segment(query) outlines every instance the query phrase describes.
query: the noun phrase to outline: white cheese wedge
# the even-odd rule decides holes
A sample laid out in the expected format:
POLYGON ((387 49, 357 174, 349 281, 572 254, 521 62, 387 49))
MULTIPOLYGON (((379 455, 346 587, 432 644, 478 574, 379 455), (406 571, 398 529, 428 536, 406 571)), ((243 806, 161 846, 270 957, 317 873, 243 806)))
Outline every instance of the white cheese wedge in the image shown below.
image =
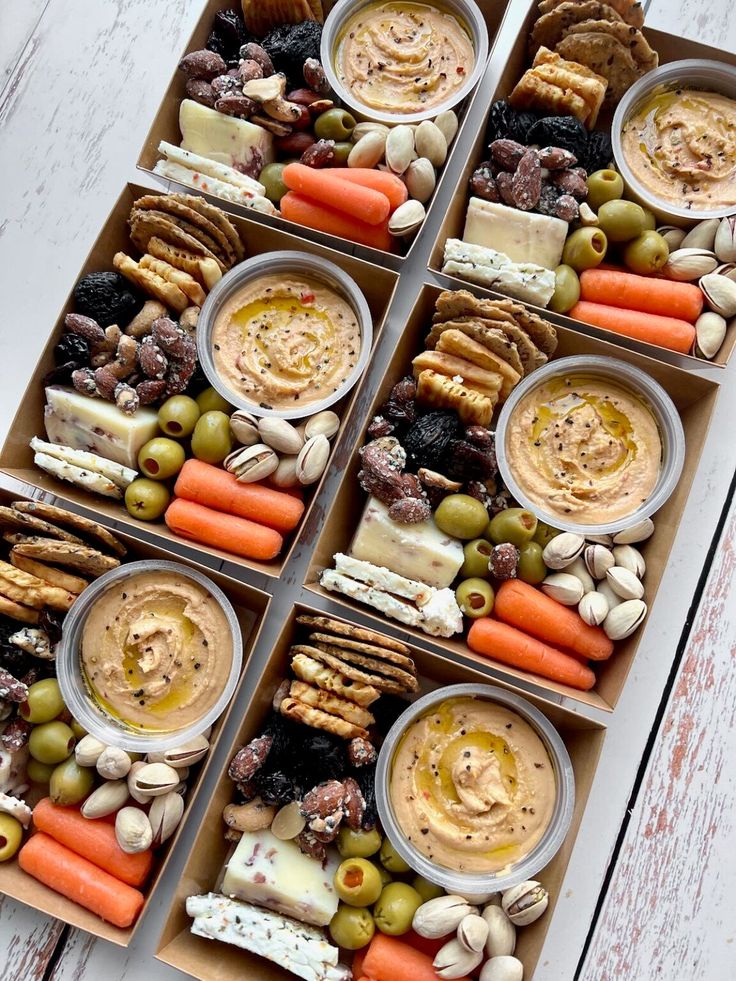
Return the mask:
POLYGON ((554 294, 555 284, 555 272, 534 263, 514 263, 506 255, 488 247, 466 243, 456 239, 448 239, 445 244, 444 262, 442 270, 446 274, 463 278, 514 299, 546 307, 554 294))
POLYGON ((439 589, 449 586, 456 577, 465 559, 461 542, 440 531, 432 519, 414 524, 403 524, 393 521, 388 514, 388 508, 375 498, 370 498, 367 503, 350 548, 350 553, 353 557, 384 567, 407 578, 420 581, 439 589))
POLYGON ((126 415, 112 403, 99 399, 93 399, 70 389, 59 387, 48 387, 45 392, 47 404, 43 413, 47 435, 50 442, 90 452, 136 470, 138 452, 143 445, 159 433, 157 411, 146 407, 139 408, 134 415, 126 415))
POLYGON ((225 115, 186 98, 180 104, 179 123, 182 137, 181 148, 234 168, 251 177, 257 177, 265 165, 276 160, 272 135, 263 128, 245 120, 225 115))
POLYGON ((565 241, 569 228, 568 223, 558 218, 535 213, 526 212, 500 204, 473 197, 469 201, 463 238, 465 243, 483 246, 504 254, 515 263, 532 263, 553 270, 560 264, 565 241))
MULTIPOLYGON (((205 895, 191 896, 186 899, 186 912, 194 919, 190 931, 198 936, 231 944, 264 957, 306 981, 349 981, 353 974, 348 967, 339 963, 339 950, 328 942, 325 936, 313 927, 243 902, 232 900, 214 893, 205 895)), ((244 979, 250 975, 246 970, 242 974, 244 979)))
POLYGON ((183 184, 194 189, 269 215, 277 215, 278 211, 270 200, 262 195, 256 195, 251 191, 205 175, 200 170, 192 170, 167 160, 159 160, 154 167, 153 173, 173 181, 183 184))
POLYGON ((230 897, 249 901, 295 918, 301 921, 321 926, 328 924, 338 907, 338 897, 333 885, 334 875, 339 863, 335 855, 329 853, 325 864, 301 852, 293 840, 278 840, 268 829, 257 832, 244 832, 227 866, 222 885, 222 892, 230 897))

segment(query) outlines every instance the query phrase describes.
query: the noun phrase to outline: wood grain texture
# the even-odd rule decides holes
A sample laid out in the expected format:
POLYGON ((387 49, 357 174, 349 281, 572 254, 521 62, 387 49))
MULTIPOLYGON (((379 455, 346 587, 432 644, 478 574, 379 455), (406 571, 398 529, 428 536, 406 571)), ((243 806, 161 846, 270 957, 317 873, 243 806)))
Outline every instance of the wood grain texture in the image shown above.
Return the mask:
POLYGON ((34 33, 49 0, 4 0, 0 14, 0 92, 13 72, 29 41, 33 47, 34 33))
POLYGON ((14 981, 19 978, 28 981, 41 981, 63 930, 63 924, 13 901, 7 898, 0 898, 0 950, 2 954, 0 960, 0 981, 14 981))
POLYGON ((646 15, 647 25, 685 37, 698 40, 705 44, 728 50, 736 49, 736 5, 730 0, 651 0, 646 15))

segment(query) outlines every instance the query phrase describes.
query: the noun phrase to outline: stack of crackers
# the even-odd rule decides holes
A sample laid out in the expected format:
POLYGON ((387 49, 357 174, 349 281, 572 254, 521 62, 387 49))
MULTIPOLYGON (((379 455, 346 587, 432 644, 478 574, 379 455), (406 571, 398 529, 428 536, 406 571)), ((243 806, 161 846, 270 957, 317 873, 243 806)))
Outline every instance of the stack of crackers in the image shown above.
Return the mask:
POLYGON ((179 314, 192 305, 199 307, 203 304, 207 293, 231 267, 245 258, 245 251, 237 229, 222 211, 199 196, 184 194, 148 194, 135 201, 129 219, 131 241, 142 252, 142 258, 137 261, 122 251, 115 254, 113 261, 114 268, 141 289, 179 314))
POLYGON ((425 341, 427 350, 413 360, 414 375, 417 379, 417 400, 426 407, 454 410, 465 425, 489 426, 496 405, 507 397, 511 390, 526 374, 545 363, 555 350, 557 342, 555 328, 536 313, 510 299, 494 300, 478 298, 467 291, 442 291, 437 300, 432 329, 425 341))
POLYGON ((298 24, 306 20, 314 20, 320 23, 324 22, 324 14, 321 0, 242 0, 242 6, 244 18, 247 29, 257 37, 263 37, 272 29, 284 24, 298 24))
POLYGON ((10 507, 0 506, 0 530, 4 541, 10 545, 9 561, 0 561, 0 613, 24 623, 37 625, 43 608, 66 612, 92 579, 118 566, 126 553, 125 546, 105 527, 89 519, 40 501, 16 501, 10 507))
POLYGON ((276 698, 275 707, 287 718, 346 739, 361 738, 369 741, 369 729, 376 721, 368 707, 384 693, 400 695, 417 692, 419 687, 415 666, 407 646, 378 632, 322 616, 300 615, 295 621, 309 631, 305 642, 293 645, 290 650, 292 670, 297 679, 284 682, 276 698))
POLYGON ((642 4, 633 0, 543 0, 539 4, 540 15, 531 33, 530 44, 535 64, 524 75, 510 97, 511 104, 520 109, 533 109, 555 114, 572 114, 590 128, 594 126, 603 102, 613 108, 637 79, 658 65, 658 57, 642 32, 644 13, 642 4))

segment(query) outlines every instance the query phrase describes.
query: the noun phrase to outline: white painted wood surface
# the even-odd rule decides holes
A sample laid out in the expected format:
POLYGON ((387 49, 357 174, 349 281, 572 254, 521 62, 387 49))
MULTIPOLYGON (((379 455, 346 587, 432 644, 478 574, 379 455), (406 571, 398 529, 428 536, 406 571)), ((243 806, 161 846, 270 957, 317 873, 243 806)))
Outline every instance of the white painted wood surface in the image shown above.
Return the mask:
MULTIPOLYGON (((0 68, 5 83, 0 98, 0 265, 6 303, 0 341, 0 441, 4 436, 27 380, 81 262, 125 180, 135 178, 136 155, 185 41, 204 4, 197 0, 0 0, 0 68)), ((717 774, 718 752, 727 752, 726 715, 735 701, 726 689, 733 636, 723 628, 700 633, 729 601, 726 585, 734 560, 722 545, 682 670, 698 694, 673 695, 640 793, 581 978, 674 981, 726 981, 736 976, 729 940, 729 901, 736 889, 736 868, 727 859, 727 833, 736 795, 724 772, 716 789, 708 781, 717 774), (688 792, 688 759, 677 774, 664 770, 679 749, 695 752, 705 768, 688 792), (708 814, 711 835, 688 834, 691 815, 708 814), (654 825, 665 789, 669 792, 666 828, 654 825), (724 744, 697 745, 712 729, 723 734, 724 744), (704 660, 712 665, 712 675, 697 672, 704 660), (659 903, 655 882, 670 904, 659 903)), ((678 538, 635 665, 614 716, 597 715, 610 729, 586 814, 536 976, 537 981, 573 980, 685 621, 736 465, 736 443, 729 437, 736 408, 736 366, 716 374, 724 389, 678 538)), ((152 959, 173 881, 188 851, 205 794, 181 838, 179 850, 132 947, 126 952, 72 930, 63 932, 64 947, 47 976, 55 981, 91 981, 146 977, 153 981, 184 977, 152 959)), ((43 978, 62 930, 46 917, 5 899, 0 902, 0 981, 43 978)), ((731 0, 654 0, 647 21, 654 26, 735 50, 736 11, 731 0)), ((405 271, 402 292, 374 362, 373 383, 379 379, 409 305, 426 273, 427 255, 436 227, 427 227, 424 246, 405 271)), ((254 658, 260 662, 269 649, 281 610, 298 597, 307 555, 305 549, 279 587, 273 617, 254 658)), ((499 56, 512 41, 517 29, 512 17, 499 44, 499 56)), ((480 104, 465 136, 469 144, 484 112, 480 104)), ((321 505, 327 506, 335 487, 330 480, 321 505)), ((482 84, 492 90, 495 61, 482 84)))

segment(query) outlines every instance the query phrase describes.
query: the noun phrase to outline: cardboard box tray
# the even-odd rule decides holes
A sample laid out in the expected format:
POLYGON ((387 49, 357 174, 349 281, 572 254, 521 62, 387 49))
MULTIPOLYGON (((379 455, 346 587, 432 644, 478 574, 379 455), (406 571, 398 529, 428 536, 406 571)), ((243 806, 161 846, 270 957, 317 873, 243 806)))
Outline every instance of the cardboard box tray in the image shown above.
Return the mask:
MULTIPOLYGON (((151 879, 145 888, 146 902, 136 922, 132 927, 124 929, 112 925, 36 880, 21 870, 16 860, 0 863, 0 893, 10 897, 76 928, 124 947, 129 945, 146 912, 191 811, 193 803, 203 783, 222 731, 241 690, 248 661, 257 641, 272 597, 263 591, 174 556, 176 560, 205 573, 224 591, 234 606, 243 634, 243 667, 237 689, 226 710, 214 726, 210 738, 210 749, 203 761, 194 768, 189 779, 184 815, 175 833, 157 852, 151 879)), ((172 558, 166 550, 134 540, 128 535, 117 532, 129 551, 125 561, 148 560, 168 560, 172 558)), ((0 489, 0 503, 5 506, 19 499, 19 495, 0 489)))
MULTIPOLYGON (((156 181, 162 182, 172 189, 192 191, 191 189, 172 181, 167 181, 152 172, 160 156, 157 148, 162 140, 179 146, 181 137, 178 120, 180 103, 185 96, 185 76, 176 69, 156 114, 137 162, 138 168, 151 174, 156 181)), ((205 195, 209 200, 226 210, 261 225, 290 231, 299 236, 398 270, 411 251, 419 236, 405 254, 401 255, 357 244, 345 239, 299 226, 282 218, 265 215, 231 202, 221 200, 213 196, 205 195)), ((217 11, 240 6, 235 0, 209 0, 182 54, 203 48, 210 32, 214 16, 217 11)), ((493 46, 511 0, 475 0, 487 23, 490 51, 493 46)), ((458 141, 456 137, 447 160, 440 171, 439 178, 451 168, 452 153, 458 141)), ((472 92, 461 107, 457 107, 462 126, 465 110, 475 96, 472 92)), ((334 5, 333 0, 322 2, 326 14, 334 5)), ((429 214, 437 192, 426 207, 429 214)))
MULTIPOLYGON (((625 338, 608 330, 581 323, 563 314, 557 314, 528 304, 551 320, 569 329, 587 333, 646 355, 690 368, 700 368, 712 364, 725 368, 736 345, 736 319, 730 320, 724 342, 715 359, 708 361, 689 355, 681 355, 652 344, 625 338)), ((462 238, 468 201, 471 196, 468 189, 469 179, 482 161, 488 157, 486 138, 487 118, 479 129, 457 184, 456 189, 441 226, 430 257, 429 268, 441 273, 445 243, 450 238, 462 238)), ((708 59, 736 65, 736 54, 658 30, 646 28, 644 32, 650 44, 659 54, 661 64, 687 59, 708 59)), ((498 48, 494 51, 493 59, 506 59, 496 88, 488 102, 489 109, 492 102, 508 96, 528 65, 528 37, 537 15, 536 0, 532 0, 528 14, 524 20, 514 45, 507 55, 498 48)), ((468 281, 452 276, 447 276, 448 287, 451 282, 466 286, 468 281)), ((477 287, 486 296, 501 296, 496 292, 477 287)), ((597 127, 610 126, 610 115, 597 127)))
MULTIPOLYGON (((0 454, 0 469, 19 480, 74 504, 104 523, 116 525, 126 531, 152 538, 162 547, 174 542, 189 552, 194 559, 205 554, 274 577, 280 576, 306 525, 328 470, 318 482, 305 490, 305 512, 297 529, 286 539, 282 554, 269 562, 245 559, 219 549, 186 541, 172 534, 163 522, 142 522, 132 517, 122 503, 86 492, 69 483, 57 480, 35 466, 29 441, 35 434, 45 438, 43 412, 45 403, 43 377, 54 366, 53 348, 62 333, 65 314, 74 309, 71 289, 69 295, 34 371, 0 454)), ((287 233, 230 216, 244 242, 247 257, 274 251, 302 251, 334 262, 353 278, 364 293, 373 318, 373 344, 377 344, 398 280, 396 273, 314 243, 302 241, 287 233)), ((129 182, 125 187, 107 219, 75 281, 88 272, 112 269, 112 257, 119 249, 138 256, 128 237, 127 220, 133 201, 144 194, 161 193, 129 182)), ((360 390, 360 383, 333 407, 341 419, 341 430, 332 445, 339 443, 360 390)))
MULTIPOLYGON (((472 662, 495 677, 522 679, 551 694, 564 695, 609 712, 616 704, 642 638, 642 628, 624 641, 617 642, 613 657, 596 665, 597 684, 590 692, 581 692, 472 653, 461 634, 452 639, 435 638, 386 618, 371 607, 364 606, 341 595, 323 590, 319 583, 321 570, 331 567, 334 553, 348 551, 366 499, 357 482, 360 461, 356 447, 351 463, 347 466, 313 552, 306 582, 307 589, 317 592, 373 621, 440 649, 450 656, 472 662)), ((656 529, 652 538, 641 546, 646 562, 645 599, 651 608, 665 568, 694 476, 719 389, 716 383, 565 327, 559 327, 556 357, 586 354, 617 358, 643 369, 666 389, 679 410, 686 436, 686 454, 682 476, 675 491, 666 504, 654 517, 656 529)), ((423 348, 440 288, 426 284, 421 290, 365 422, 364 430, 394 384, 410 370, 411 360, 423 348)))
MULTIPOLYGON (((186 914, 185 903, 187 896, 212 891, 231 847, 223 838, 222 809, 233 799, 233 785, 227 775, 227 764, 237 749, 258 734, 270 709, 272 697, 281 680, 287 676, 289 648, 298 629, 294 619, 299 613, 325 614, 298 603, 286 622, 270 655, 229 753, 179 881, 158 946, 157 958, 202 981, 238 981, 246 976, 250 981, 288 981, 293 975, 271 963, 239 948, 193 936, 190 931, 191 920, 186 914)), ((605 735, 603 727, 572 712, 521 692, 550 719, 560 733, 571 757, 575 778, 575 807, 571 827, 562 848, 538 877, 550 892, 550 909, 535 924, 519 929, 516 954, 524 963, 525 977, 531 978, 548 929, 587 800, 605 735)), ((488 678, 474 667, 457 665, 441 655, 414 646, 412 652, 422 683, 422 693, 449 684, 488 682, 488 678)), ((502 687, 518 691, 514 685, 500 682, 502 687)))

